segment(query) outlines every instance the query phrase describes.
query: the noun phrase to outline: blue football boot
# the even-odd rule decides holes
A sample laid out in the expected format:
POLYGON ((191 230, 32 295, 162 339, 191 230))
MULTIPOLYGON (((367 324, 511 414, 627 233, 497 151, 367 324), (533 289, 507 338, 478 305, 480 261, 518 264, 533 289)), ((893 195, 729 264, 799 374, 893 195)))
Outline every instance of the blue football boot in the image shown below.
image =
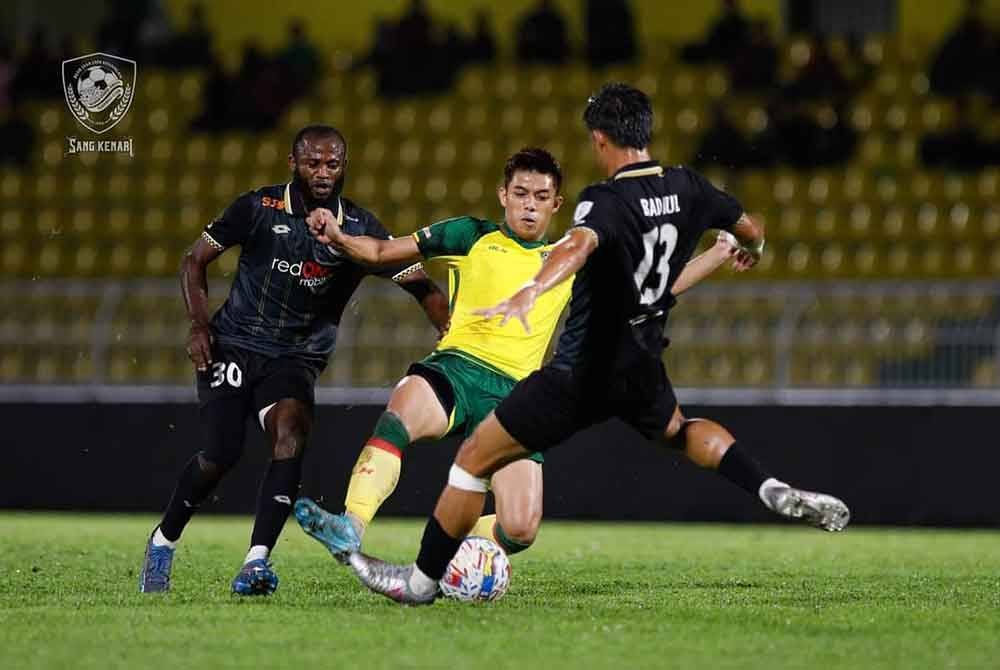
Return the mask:
POLYGON ((144 593, 163 592, 170 591, 170 577, 175 549, 165 546, 157 546, 152 543, 152 534, 147 542, 143 564, 139 578, 139 591, 144 593))
POLYGON ((348 554, 359 550, 361 546, 361 541, 353 525, 346 514, 332 514, 323 509, 309 497, 300 497, 294 505, 294 514, 299 524, 306 533, 325 546, 335 559, 346 564, 348 554))
POLYGON ((265 559, 258 559, 247 562, 232 581, 232 593, 243 596, 268 595, 273 593, 278 586, 279 580, 270 563, 265 559))

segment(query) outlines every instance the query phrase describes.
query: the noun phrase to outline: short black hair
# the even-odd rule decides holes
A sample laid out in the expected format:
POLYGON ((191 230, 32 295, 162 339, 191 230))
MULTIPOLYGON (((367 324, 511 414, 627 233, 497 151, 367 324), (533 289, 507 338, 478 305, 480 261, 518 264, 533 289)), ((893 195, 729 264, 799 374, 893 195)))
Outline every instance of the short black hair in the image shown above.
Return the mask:
POLYGON ((347 145, 346 140, 341 132, 334 127, 327 125, 315 124, 304 127, 297 132, 292 143, 292 152, 293 156, 297 156, 302 148, 304 142, 307 137, 313 139, 323 139, 336 138, 343 146, 346 153, 347 145))
POLYGON ((653 115, 650 98, 640 90, 623 83, 607 83, 589 98, 583 117, 588 130, 599 130, 605 133, 615 145, 624 148, 644 149, 650 145, 652 133, 653 115))
POLYGON ((516 171, 529 171, 552 176, 557 193, 561 190, 562 174, 561 166, 552 154, 542 148, 536 147, 524 147, 509 157, 504 168, 504 186, 508 187, 516 171))

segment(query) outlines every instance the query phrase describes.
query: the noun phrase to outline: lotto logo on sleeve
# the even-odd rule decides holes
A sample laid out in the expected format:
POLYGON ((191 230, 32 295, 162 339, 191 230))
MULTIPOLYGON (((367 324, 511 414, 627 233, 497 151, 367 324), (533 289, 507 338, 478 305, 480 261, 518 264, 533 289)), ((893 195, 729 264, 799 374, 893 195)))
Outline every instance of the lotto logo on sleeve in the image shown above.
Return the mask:
POLYGON ((285 274, 300 278, 300 286, 312 288, 322 285, 327 281, 332 273, 332 269, 322 265, 313 261, 302 261, 294 263, 285 260, 274 258, 272 264, 272 269, 285 274))
POLYGON ((591 211, 594 205, 593 201, 582 201, 578 203, 573 216, 574 224, 575 226, 584 222, 587 216, 591 211))

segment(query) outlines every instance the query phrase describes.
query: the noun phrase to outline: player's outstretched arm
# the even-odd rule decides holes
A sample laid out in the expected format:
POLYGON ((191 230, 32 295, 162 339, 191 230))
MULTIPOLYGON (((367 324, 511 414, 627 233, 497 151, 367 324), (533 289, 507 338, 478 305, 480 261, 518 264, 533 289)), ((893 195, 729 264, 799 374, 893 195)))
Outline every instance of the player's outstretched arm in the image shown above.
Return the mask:
POLYGON ((557 243, 533 280, 529 282, 510 298, 491 308, 476 311, 477 314, 487 317, 502 316, 501 325, 505 324, 512 318, 517 318, 522 324, 526 332, 531 332, 526 317, 540 295, 553 288, 572 276, 584 265, 588 257, 598 247, 598 238, 596 233, 588 227, 579 226, 572 229, 557 243))
POLYGON ((212 362, 212 353, 211 346, 214 338, 211 332, 208 303, 206 267, 223 252, 200 237, 184 255, 181 266, 181 287, 190 324, 187 352, 198 371, 206 371, 212 362))
POLYGON ((345 234, 337 224, 332 212, 324 208, 318 208, 309 213, 306 221, 312 234, 322 243, 329 245, 358 262, 369 266, 378 267, 418 261, 422 256, 415 240, 410 235, 403 238, 385 240, 368 236, 355 236, 345 234))
MULTIPOLYGON (((675 296, 679 296, 710 275, 729 259, 737 255, 740 249, 738 241, 733 235, 725 231, 719 231, 716 242, 712 247, 690 261, 685 266, 671 288, 671 293, 675 296)), ((733 261, 735 267, 737 261, 733 261)))

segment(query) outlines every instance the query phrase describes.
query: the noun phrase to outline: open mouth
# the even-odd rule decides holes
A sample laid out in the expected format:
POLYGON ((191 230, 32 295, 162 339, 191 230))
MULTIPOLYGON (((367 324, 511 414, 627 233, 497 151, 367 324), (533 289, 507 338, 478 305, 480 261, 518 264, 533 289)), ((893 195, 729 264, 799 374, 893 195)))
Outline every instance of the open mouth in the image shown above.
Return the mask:
POLYGON ((312 187, 313 191, 317 193, 329 193, 332 189, 332 183, 324 182, 319 183, 314 183, 312 187))

